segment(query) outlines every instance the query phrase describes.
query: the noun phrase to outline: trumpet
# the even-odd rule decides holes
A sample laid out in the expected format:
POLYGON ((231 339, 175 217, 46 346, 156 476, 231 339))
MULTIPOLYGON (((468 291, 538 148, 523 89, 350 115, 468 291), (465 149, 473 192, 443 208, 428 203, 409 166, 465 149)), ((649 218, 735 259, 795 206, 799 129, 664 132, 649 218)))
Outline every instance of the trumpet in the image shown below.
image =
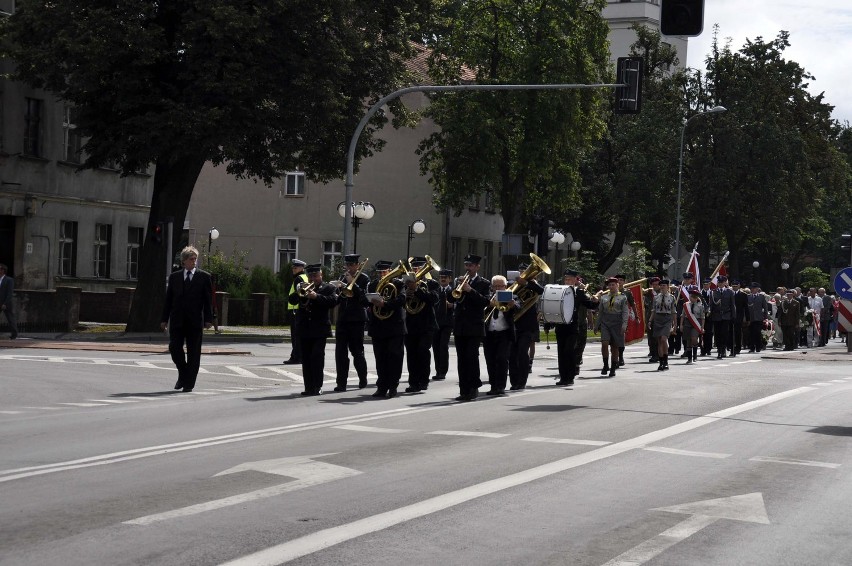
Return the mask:
POLYGON ((368 262, 370 258, 366 258, 363 262, 361 262, 356 272, 353 276, 351 281, 347 286, 340 288, 339 294, 347 298, 351 298, 354 293, 354 287, 359 276, 368 262))
POLYGON ((302 298, 306 298, 310 292, 314 290, 315 286, 315 283, 309 283, 301 282, 297 288, 297 294, 302 298))
POLYGON ((468 282, 470 278, 470 274, 468 273, 463 277, 458 285, 451 293, 452 297, 457 300, 463 298, 463 292, 462 287, 468 282))

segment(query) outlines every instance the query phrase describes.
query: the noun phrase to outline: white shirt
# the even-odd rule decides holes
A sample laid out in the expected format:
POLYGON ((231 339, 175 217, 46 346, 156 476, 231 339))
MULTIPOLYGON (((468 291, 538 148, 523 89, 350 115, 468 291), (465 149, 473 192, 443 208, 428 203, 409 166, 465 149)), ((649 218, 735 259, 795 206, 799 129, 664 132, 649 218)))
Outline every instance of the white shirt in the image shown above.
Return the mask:
POLYGON ((808 302, 809 308, 813 310, 816 314, 820 313, 823 307, 823 303, 822 298, 818 296, 808 297, 808 302))

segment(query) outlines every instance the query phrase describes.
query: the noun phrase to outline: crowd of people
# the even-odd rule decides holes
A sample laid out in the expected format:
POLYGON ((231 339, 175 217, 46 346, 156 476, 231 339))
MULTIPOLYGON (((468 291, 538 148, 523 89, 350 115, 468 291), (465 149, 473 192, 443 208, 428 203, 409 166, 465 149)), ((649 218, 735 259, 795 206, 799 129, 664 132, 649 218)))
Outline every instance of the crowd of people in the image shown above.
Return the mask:
MULTIPOLYGON (((774 348, 822 347, 838 336, 837 299, 821 289, 777 289, 775 294, 764 293, 757 281, 745 287, 723 275, 697 283, 693 273, 684 272, 680 281, 653 277, 628 283, 622 274, 606 279, 606 288, 592 293, 572 268, 564 269, 561 285, 542 286, 535 279, 547 266, 535 255, 517 271, 486 278, 479 274, 481 257, 473 254, 464 257, 464 273, 454 278, 452 270, 439 268, 429 256, 409 258, 408 262, 376 261, 372 280, 364 271, 368 262, 355 253, 344 256, 344 275, 330 282, 323 281, 322 265, 292 260, 293 283, 290 292, 292 352, 285 364, 301 364, 305 396, 322 395, 326 344, 334 329, 336 392, 345 392, 349 386, 350 363, 354 366, 359 390, 369 386, 364 336, 371 337, 377 378, 373 398, 397 397, 405 362, 408 375, 407 394, 419 393, 448 376, 451 335, 457 357, 458 401, 474 401, 485 383, 490 386, 486 394, 500 396, 526 388, 543 322, 548 341, 550 329, 555 329, 558 366, 557 386, 573 385, 581 367, 589 328, 601 336, 602 376, 613 377, 625 363, 624 353, 629 324, 638 320, 645 323, 649 361, 660 371, 668 371, 670 354, 690 365, 714 353, 718 359, 774 348), (556 290, 557 300, 547 298, 546 290, 556 290), (485 358, 485 376, 480 369, 480 352, 485 358), (333 330, 331 312, 338 308, 333 330)), ((172 275, 162 323, 172 329, 172 353, 181 375, 175 388, 193 390, 200 352, 200 334, 213 320, 206 274, 195 269, 196 250, 188 247, 181 256, 185 267, 172 275), (187 343, 188 358, 183 358, 183 343, 187 343)))

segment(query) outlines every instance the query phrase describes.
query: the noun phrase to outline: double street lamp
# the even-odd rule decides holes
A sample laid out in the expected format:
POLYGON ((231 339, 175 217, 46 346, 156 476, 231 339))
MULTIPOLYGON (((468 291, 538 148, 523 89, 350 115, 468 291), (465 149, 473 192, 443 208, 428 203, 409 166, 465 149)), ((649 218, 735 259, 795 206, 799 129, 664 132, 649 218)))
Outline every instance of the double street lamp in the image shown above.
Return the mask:
POLYGON ((210 270, 209 264, 210 262, 210 258, 212 254, 212 242, 220 237, 220 233, 214 226, 209 232, 208 236, 208 240, 207 261, 208 265, 204 268, 210 270))
MULTIPOLYGON (((337 209, 340 216, 344 218, 350 217, 352 226, 354 230, 353 248, 351 253, 356 253, 357 249, 357 231, 362 220, 369 220, 375 215, 375 207, 369 202, 359 201, 359 203, 342 201, 338 204, 337 209)), ((348 253, 345 249, 343 253, 348 253)))
POLYGON ((680 237, 681 215, 682 183, 683 159, 684 140, 685 130, 689 122, 693 119, 705 115, 726 112, 726 108, 722 106, 715 106, 706 111, 698 113, 684 120, 681 132, 680 143, 680 152, 678 180, 676 220, 675 251, 676 263, 676 271, 679 275, 681 266, 680 262, 681 254, 680 237))

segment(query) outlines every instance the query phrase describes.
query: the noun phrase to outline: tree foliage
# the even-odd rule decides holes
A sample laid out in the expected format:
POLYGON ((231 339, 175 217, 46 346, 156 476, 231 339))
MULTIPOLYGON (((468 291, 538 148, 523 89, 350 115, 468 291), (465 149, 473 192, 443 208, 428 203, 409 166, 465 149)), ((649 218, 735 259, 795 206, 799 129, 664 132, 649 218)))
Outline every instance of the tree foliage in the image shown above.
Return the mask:
MULTIPOLYGON (((287 170, 302 169, 310 180, 323 181, 342 176, 350 137, 364 112, 364 105, 406 83, 404 60, 411 50, 410 39, 421 35, 427 0, 170 0, 166 2, 139 2, 135 0, 21 1, 15 14, 3 22, 4 53, 18 62, 15 78, 48 90, 78 107, 78 129, 86 138, 84 168, 117 161, 125 173, 156 165, 149 231, 156 220, 168 217, 182 227, 196 179, 205 162, 226 163, 229 173, 271 181, 287 170)), ((128 330, 147 330, 156 327, 163 291, 165 251, 146 242, 140 261, 140 276, 128 330)), ((358 159, 382 147, 373 134, 385 121, 378 114, 358 145, 358 159)), ((393 115, 406 116, 398 104, 393 115)), ((181 230, 174 230, 175 245, 181 230)))
MULTIPOLYGON (((507 233, 517 233, 526 227, 533 212, 547 216, 574 209, 579 184, 579 155, 602 133, 605 90, 569 90, 459 93, 434 95, 426 113, 440 128, 420 145, 421 167, 433 184, 438 208, 462 210, 472 196, 493 190, 507 233)), ((509 0, 436 0, 433 4, 436 32, 426 43, 432 50, 428 71, 437 84, 458 84, 466 72, 474 73, 476 84, 514 84, 599 83, 608 80, 607 26, 600 12, 605 3, 601 0, 532 0, 524 2, 509 0)))

